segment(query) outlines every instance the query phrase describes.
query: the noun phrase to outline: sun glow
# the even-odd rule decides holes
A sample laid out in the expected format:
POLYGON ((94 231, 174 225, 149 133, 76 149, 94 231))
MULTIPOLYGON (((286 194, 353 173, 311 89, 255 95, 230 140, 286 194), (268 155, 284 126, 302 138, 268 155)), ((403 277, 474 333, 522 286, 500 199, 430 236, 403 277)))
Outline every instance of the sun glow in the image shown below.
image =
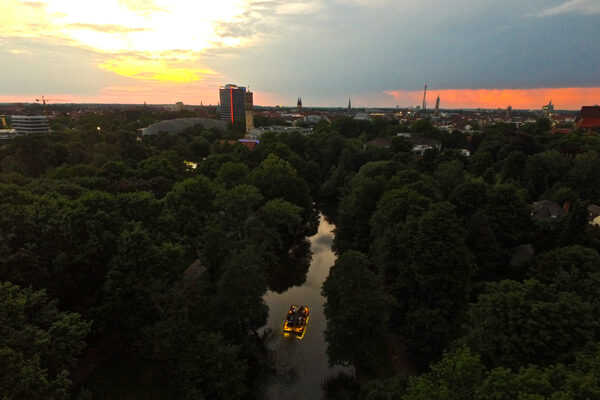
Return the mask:
POLYGON ((45 39, 72 46, 90 49, 100 54, 99 67, 126 77, 174 82, 200 81, 204 76, 213 72, 203 67, 200 59, 202 51, 222 47, 237 47, 245 44, 249 38, 227 33, 227 27, 242 18, 252 0, 105 0, 98 2, 75 0, 40 0, 12 2, 0 16, 0 35, 45 39))
MULTIPOLYGON (((240 17, 246 9, 246 2, 238 0, 221 0, 217 1, 159 0, 145 2, 128 0, 104 0, 100 2, 93 2, 77 0, 40 0, 32 7, 32 2, 22 1, 20 10, 15 8, 11 19, 27 24, 27 16, 33 13, 46 16, 35 26, 28 25, 39 33, 51 34, 103 52, 127 52, 136 51, 151 52, 175 50, 201 51, 212 47, 223 39, 218 33, 219 27, 240 17)), ((234 45, 242 42, 240 38, 234 45)))
POLYGON ((160 59, 140 60, 133 57, 127 57, 123 58, 111 59, 99 64, 100 68, 116 73, 120 75, 139 79, 165 81, 172 82, 181 83, 199 81, 208 75, 214 75, 215 73, 209 69, 187 68, 183 67, 169 66, 164 60, 160 59))

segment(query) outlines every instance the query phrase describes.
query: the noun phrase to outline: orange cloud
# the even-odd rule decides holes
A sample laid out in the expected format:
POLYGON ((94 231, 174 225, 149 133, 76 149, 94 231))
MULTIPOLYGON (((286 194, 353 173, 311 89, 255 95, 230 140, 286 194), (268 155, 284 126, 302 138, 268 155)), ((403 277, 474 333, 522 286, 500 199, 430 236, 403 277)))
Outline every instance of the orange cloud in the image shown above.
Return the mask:
MULTIPOLYGON (((189 105, 198 105, 202 102, 205 106, 211 104, 216 105, 219 100, 219 83, 210 81, 200 85, 194 82, 176 83, 157 81, 146 81, 134 80, 129 84, 104 87, 96 93, 87 94, 45 93, 45 98, 50 99, 49 104, 68 103, 141 104, 145 102, 149 104, 173 104, 179 101, 189 105)), ((0 103, 34 103, 36 98, 40 98, 40 95, 0 95, 0 103)))
POLYGON ((180 83, 193 82, 203 80, 206 76, 215 75, 215 72, 209 69, 194 68, 178 66, 178 63, 169 63, 162 59, 145 59, 138 57, 117 57, 102 63, 98 66, 102 69, 110 71, 122 76, 130 77, 138 79, 180 83))
MULTIPOLYGON (((549 88, 527 89, 449 89, 428 91, 428 108, 433 108, 436 97, 440 95, 440 108, 506 108, 509 104, 515 109, 540 109, 542 105, 547 104, 551 99, 556 109, 569 109, 574 110, 579 109, 583 105, 600 104, 600 87, 582 88, 549 88)), ((423 91, 401 91, 393 90, 384 92, 393 97, 397 102, 406 105, 414 105, 421 104, 423 91)))

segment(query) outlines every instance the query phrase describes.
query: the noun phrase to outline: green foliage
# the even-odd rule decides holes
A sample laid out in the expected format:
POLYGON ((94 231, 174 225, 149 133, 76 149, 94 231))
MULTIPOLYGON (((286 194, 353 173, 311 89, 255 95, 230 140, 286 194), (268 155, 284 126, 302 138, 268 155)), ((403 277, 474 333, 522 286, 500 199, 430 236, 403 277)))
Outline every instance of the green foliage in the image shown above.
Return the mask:
POLYGON ((359 400, 394 400, 399 399, 404 392, 407 384, 407 378, 400 376, 395 376, 390 378, 377 380, 372 380, 361 386, 359 400))
POLYGON ((591 151, 577 156, 571 168, 568 172, 566 179, 570 186, 579 194, 582 199, 588 199, 594 201, 600 200, 600 179, 598 175, 598 171, 600 167, 600 155, 595 151, 591 151))
POLYGON ((392 138, 391 143, 391 148, 394 153, 410 153, 412 150, 413 146, 412 142, 404 137, 400 136, 396 136, 392 138))
POLYGON ((524 199, 523 192, 518 190, 516 187, 508 185, 499 185, 493 187, 488 191, 487 200, 483 210, 490 220, 496 234, 503 246, 510 247, 520 244, 523 239, 531 232, 532 228, 530 217, 530 208, 524 199))
POLYGON ((482 356, 488 365, 499 365, 515 369, 530 364, 546 366, 556 362, 572 362, 573 353, 594 339, 598 323, 593 317, 591 305, 575 294, 559 291, 554 285, 545 285, 535 280, 528 280, 522 283, 506 280, 501 282, 488 285, 484 293, 479 296, 478 301, 470 306, 467 312, 468 320, 466 327, 467 332, 462 340, 482 356))
POLYGON ((494 160, 492 155, 485 151, 479 151, 470 158, 469 167, 471 171, 476 176, 481 176, 489 168, 493 168, 494 164, 494 160))
POLYGON ((386 301, 381 288, 374 273, 368 269, 368 260, 364 254, 354 251, 349 251, 340 255, 331 269, 328 277, 324 283, 322 291, 327 300, 324 306, 324 311, 328 321, 325 336, 328 343, 327 351, 330 364, 352 364, 366 369, 375 368, 381 356, 386 316, 386 301))
POLYGON ((194 238, 201 233, 201 228, 204 224, 213 208, 212 204, 215 196, 215 190, 212 182, 204 176, 200 175, 193 178, 189 178, 174 185, 172 189, 165 197, 165 202, 167 207, 175 218, 176 228, 178 232, 184 233, 187 237, 194 238))
POLYGON ((416 134, 420 136, 433 138, 438 139, 440 134, 439 132, 428 119, 420 119, 411 124, 410 128, 411 132, 416 134))
POLYGON ((101 314, 106 323, 114 330, 122 330, 124 334, 132 332, 155 321, 158 317, 159 311, 157 304, 157 298, 175 278, 179 272, 173 266, 181 265, 183 250, 181 246, 165 242, 158 244, 154 242, 149 232, 137 224, 123 231, 119 237, 116 254, 112 257, 106 277, 104 288, 105 301, 101 309, 101 314))
POLYGON ((371 218, 370 223, 374 237, 381 237, 387 229, 393 229, 396 224, 404 222, 408 216, 420 216, 430 205, 431 199, 418 193, 411 189, 404 188, 400 189, 395 189, 384 192, 377 204, 376 209, 371 218))
POLYGON ((470 181, 461 183, 453 188, 452 192, 449 197, 449 201, 453 203, 456 207, 457 214, 468 217, 472 215, 484 205, 487 199, 487 187, 484 182, 476 181, 470 181))
POLYGON ((439 354, 456 333, 453 322, 458 310, 462 309, 467 302, 472 289, 472 280, 477 272, 473 257, 465 243, 466 232, 455 215, 453 206, 448 203, 437 203, 430 206, 428 210, 414 223, 407 225, 410 230, 403 236, 408 239, 405 248, 405 259, 396 264, 396 280, 393 286, 395 305, 391 323, 395 330, 402 334, 408 347, 415 358, 421 362, 439 354))
POLYGON ((543 193, 559 181, 568 169, 568 160, 558 152, 553 150, 549 150, 530 156, 527 160, 524 177, 524 183, 528 190, 531 199, 535 200, 543 193))
POLYGON ((445 198, 447 198, 454 188, 465 181, 465 173, 462 165, 459 161, 455 160, 453 161, 440 163, 437 167, 434 173, 434 177, 439 187, 445 198))
MULTIPOLYGON (((597 351, 589 345, 597 338, 600 230, 588 223, 587 204, 600 201, 598 174, 600 139, 586 134, 550 135, 547 119, 521 126, 499 123, 470 134, 440 132, 429 120, 418 120, 411 128, 414 135, 440 140, 443 150, 428 151, 420 160, 412 154, 410 142, 395 134, 409 130, 393 121, 361 121, 346 117, 318 123, 311 135, 266 135, 255 151, 224 141, 241 136, 234 128, 227 132, 195 126, 177 134, 137 137, 135 131, 157 120, 186 116, 216 116, 214 107, 178 113, 146 108, 83 113, 76 120, 59 113, 52 123, 58 131, 46 136, 16 138, 0 148, 0 280, 45 290, 69 316, 74 311, 95 322, 89 346, 108 355, 121 354, 126 366, 139 362, 139 373, 122 379, 136 385, 152 376, 165 392, 184 398, 244 398, 254 393, 249 376, 265 355, 257 351, 257 330, 265 323, 267 312, 262 297, 267 287, 279 292, 306 279, 311 247, 303 238, 314 217, 312 192, 338 200, 335 247, 340 256, 328 281, 328 337, 332 362, 355 363, 361 375, 384 376, 389 366, 385 345, 389 330, 401 336, 414 370, 438 359, 451 342, 469 343, 480 356, 461 348, 447 354, 429 373, 412 379, 407 390, 404 377, 363 385, 362 397, 368 398, 467 398, 498 399, 543 398, 598 398, 597 351), (529 202, 543 198, 571 205, 567 217, 546 226, 531 223, 529 202), (536 256, 520 267, 509 266, 514 247, 530 243, 536 256), (364 144, 379 137, 392 138, 390 150, 364 144), (469 160, 453 149, 469 148, 473 155, 469 160), (199 163, 195 171, 186 167, 184 160, 199 163)), ((79 317, 72 316, 57 325, 54 357, 32 355, 14 347, 0 349, 1 387, 7 398, 72 398, 68 373, 51 363, 72 365, 79 317)))
POLYGON ((269 200, 281 198, 303 208, 303 217, 306 218, 312 213, 312 206, 310 198, 308 186, 304 180, 300 178, 296 172, 287 161, 285 161, 271 153, 251 174, 250 179, 253 184, 258 187, 265 198, 269 200))
POLYGON ((211 305, 211 327, 222 333, 228 338, 238 339, 246 337, 249 332, 255 331, 266 323, 268 309, 262 297, 266 290, 266 283, 264 261, 256 248, 248 246, 239 251, 236 251, 228 258, 223 267, 223 273, 217 284, 217 293, 211 305))
POLYGON ((504 181, 507 182, 511 180, 519 180, 524 173, 527 160, 527 156, 521 151, 514 151, 509 154, 502 162, 501 175, 504 181))
POLYGON ((464 347, 458 349, 452 353, 446 353, 440 362, 431 366, 431 373, 415 378, 411 378, 408 383, 405 396, 401 399, 419 400, 432 399, 465 400, 476 400, 480 399, 477 392, 478 387, 482 383, 484 376, 484 367, 478 355, 471 353, 468 348, 464 347))
POLYGON ((382 395, 378 397, 377 385, 365 386, 365 391, 361 392, 361 399, 392 399, 413 400, 438 399, 459 400, 466 399, 489 400, 503 400, 560 399, 592 399, 600 395, 600 376, 597 367, 598 347, 594 348, 591 354, 581 358, 572 366, 557 364, 544 369, 533 365, 514 371, 501 367, 487 370, 476 354, 472 353, 466 346, 445 354, 440 362, 431 366, 431 372, 417 377, 411 377, 405 390, 400 386, 392 387, 388 397, 382 395))
POLYGON ((0 393, 3 399, 68 399, 71 383, 68 370, 75 365, 76 358, 85 347, 85 338, 90 331, 91 323, 85 322, 77 313, 61 312, 57 309, 56 301, 49 301, 44 291, 35 291, 21 288, 8 282, 2 282, 0 286, 0 376, 0 393))
POLYGON ((213 202, 215 210, 222 216, 222 223, 228 231, 236 235, 238 239, 246 238, 249 234, 250 226, 253 222, 255 211, 263 200, 263 197, 255 186, 242 184, 234 187, 232 189, 219 192, 216 196, 213 202))
POLYGON ((242 163, 226 162, 220 168, 217 173, 217 178, 216 180, 224 185, 228 188, 241 184, 245 182, 248 174, 249 173, 249 169, 247 165, 242 163))
POLYGON ((349 184, 349 193, 345 194, 340 203, 338 213, 336 235, 334 243, 337 252, 342 252, 350 249, 354 249, 368 251, 368 240, 370 236, 369 221, 379 199, 385 188, 385 183, 381 178, 377 179, 366 177, 360 173, 352 178, 349 184))
POLYGON ((412 269, 415 281, 421 294, 433 302, 450 302, 454 306, 462 304, 468 297, 471 285, 471 280, 477 271, 472 257, 465 243, 466 231, 462 227, 454 212, 454 207, 447 203, 438 203, 431 206, 419 220, 414 242, 414 248, 411 255, 412 269))
MULTIPOLYGON (((600 256, 597 251, 581 246, 570 246, 553 250, 541 256, 535 268, 532 272, 533 277, 543 283, 555 286, 558 290, 572 293, 581 297, 583 301, 593 304, 595 316, 599 316, 600 307, 600 256)), ((599 317, 594 318, 600 322, 599 317)))
POLYGON ((282 199, 275 199, 267 202, 260 208, 259 213, 261 220, 265 226, 274 229, 268 236, 271 240, 280 246, 287 242, 291 239, 295 237, 295 231, 302 221, 301 215, 302 209, 295 205, 282 199))
POLYGON ((208 332, 202 332, 190 343, 186 350, 179 366, 182 398, 187 400, 210 399, 237 400, 245 397, 248 391, 245 383, 245 379, 248 367, 244 361, 240 359, 240 347, 228 343, 221 335, 208 332))
POLYGON ((199 162, 205 157, 210 154, 210 142, 203 137, 195 137, 190 144, 190 148, 191 154, 190 161, 199 162))

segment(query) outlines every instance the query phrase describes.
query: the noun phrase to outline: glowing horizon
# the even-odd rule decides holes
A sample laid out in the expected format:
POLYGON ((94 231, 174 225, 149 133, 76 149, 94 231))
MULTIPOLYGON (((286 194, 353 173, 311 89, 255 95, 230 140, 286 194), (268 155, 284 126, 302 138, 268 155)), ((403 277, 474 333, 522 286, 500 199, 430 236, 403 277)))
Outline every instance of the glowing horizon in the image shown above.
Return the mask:
MULTIPOLYGON (((509 105, 515 110, 539 110, 551 100, 556 110, 578 110, 583 106, 600 104, 600 87, 593 88, 549 88, 527 89, 456 89, 428 90, 427 101, 427 109, 433 109, 438 95, 440 95, 440 109, 506 109, 509 105)), ((220 84, 215 83, 205 89, 192 84, 174 86, 159 82, 152 86, 105 87, 99 95, 73 95, 62 93, 43 95, 49 100, 48 104, 90 103, 107 104, 173 104, 180 101, 187 105, 217 105, 219 100, 218 91, 220 84), (165 93, 165 89, 170 89, 169 93, 165 93)), ((399 106, 404 109, 421 105, 423 91, 406 91, 394 90, 370 95, 353 97, 353 108, 381 107, 392 108, 399 106)), ((287 105, 281 95, 260 91, 254 92, 255 104, 259 106, 272 106, 295 107, 294 98, 287 105)), ((12 96, 0 95, 0 103, 34 103, 41 95, 36 96, 26 95, 12 96)), ((312 105, 303 98, 304 107, 345 107, 345 104, 328 104, 320 103, 312 105)))
MULTIPOLYGON (((478 108, 487 109, 504 109, 510 106, 514 109, 526 110, 539 109, 551 100, 557 110, 577 110, 586 105, 592 105, 600 103, 600 87, 574 87, 570 88, 545 88, 523 89, 518 88, 510 89, 456 89, 428 90, 427 97, 427 109, 433 109, 438 95, 440 98, 440 109, 474 109, 478 108)), ((401 91, 394 90, 385 92, 396 100, 409 102, 409 104, 420 105, 422 101, 423 91, 401 91)))

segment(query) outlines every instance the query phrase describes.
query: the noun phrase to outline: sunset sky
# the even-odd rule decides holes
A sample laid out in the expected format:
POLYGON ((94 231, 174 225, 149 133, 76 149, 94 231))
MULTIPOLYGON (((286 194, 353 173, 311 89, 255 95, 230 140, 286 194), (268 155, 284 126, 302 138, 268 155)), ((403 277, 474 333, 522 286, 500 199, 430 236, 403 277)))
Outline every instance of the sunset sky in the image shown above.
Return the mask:
POLYGON ((294 105, 300 96, 305 106, 345 106, 350 96, 355 107, 409 107, 421 103, 423 84, 428 83, 428 104, 431 108, 439 94, 442 108, 490 108, 539 109, 551 99, 558 109, 578 109, 583 105, 600 104, 600 0, 409 0, 100 0, 0 0, 0 102, 32 102, 44 94, 52 103, 71 102, 168 104, 182 101, 187 104, 217 104, 219 85, 234 83, 247 86, 254 92, 256 105, 294 105))

